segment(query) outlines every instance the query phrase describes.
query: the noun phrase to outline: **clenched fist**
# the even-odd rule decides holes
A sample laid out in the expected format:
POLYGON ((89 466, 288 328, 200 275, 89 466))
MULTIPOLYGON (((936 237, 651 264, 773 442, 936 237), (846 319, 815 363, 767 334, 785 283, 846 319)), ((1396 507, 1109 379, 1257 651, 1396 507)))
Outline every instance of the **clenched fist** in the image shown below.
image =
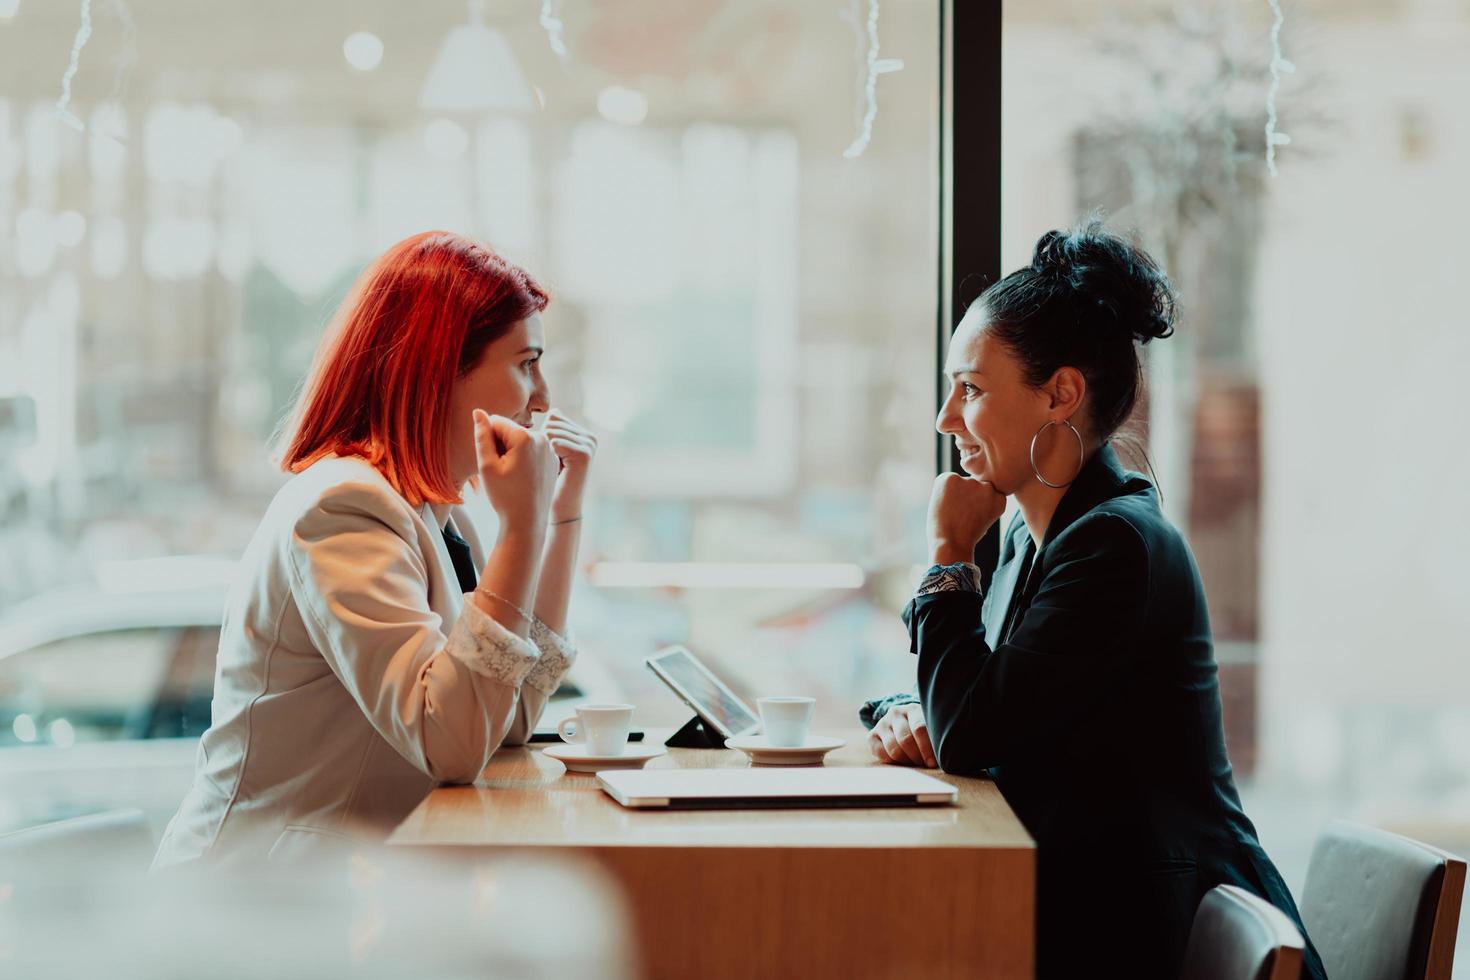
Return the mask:
POLYGON ((1006 498, 989 483, 950 472, 939 474, 934 483, 928 510, 927 527, 932 561, 937 564, 950 564, 961 561, 971 561, 976 544, 1004 512, 1006 498))
POLYGON ((547 436, 526 428, 507 418, 476 409, 473 414, 478 470, 486 492, 504 526, 518 528, 543 528, 547 521, 559 466, 558 457, 547 436))

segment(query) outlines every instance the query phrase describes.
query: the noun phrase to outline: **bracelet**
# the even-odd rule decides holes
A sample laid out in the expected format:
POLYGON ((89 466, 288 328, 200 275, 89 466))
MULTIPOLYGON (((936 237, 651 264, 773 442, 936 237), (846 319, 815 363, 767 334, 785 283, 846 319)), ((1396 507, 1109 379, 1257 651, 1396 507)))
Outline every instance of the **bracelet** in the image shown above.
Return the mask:
POLYGON ((552 521, 550 522, 550 526, 555 526, 574 523, 582 520, 582 514, 575 517, 562 520, 552 521))
POLYGON ((516 604, 481 586, 477 586, 474 592, 487 598, 498 602, 511 609, 529 624, 534 624, 535 618, 516 604))

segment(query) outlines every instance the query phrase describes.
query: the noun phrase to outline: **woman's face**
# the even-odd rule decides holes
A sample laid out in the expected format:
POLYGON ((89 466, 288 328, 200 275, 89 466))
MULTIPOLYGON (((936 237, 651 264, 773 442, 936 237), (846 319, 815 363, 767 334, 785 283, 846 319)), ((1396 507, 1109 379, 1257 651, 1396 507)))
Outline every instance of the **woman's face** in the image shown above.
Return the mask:
POLYGON ((938 432, 952 436, 960 455, 962 469, 972 476, 990 483, 998 492, 1011 495, 1034 480, 1029 453, 1033 436, 1051 418, 1053 402, 1049 392, 1026 385, 1020 364, 1005 346, 986 330, 983 310, 977 303, 964 318, 953 336, 946 362, 947 395, 936 421, 938 432))
POLYGON ((508 418, 524 426, 530 426, 533 413, 546 412, 549 407, 549 392, 541 371, 540 362, 544 349, 543 331, 539 314, 515 323, 504 335, 487 345, 478 363, 469 371, 455 380, 451 391, 449 451, 451 476, 458 485, 477 472, 472 413, 475 408, 508 418))

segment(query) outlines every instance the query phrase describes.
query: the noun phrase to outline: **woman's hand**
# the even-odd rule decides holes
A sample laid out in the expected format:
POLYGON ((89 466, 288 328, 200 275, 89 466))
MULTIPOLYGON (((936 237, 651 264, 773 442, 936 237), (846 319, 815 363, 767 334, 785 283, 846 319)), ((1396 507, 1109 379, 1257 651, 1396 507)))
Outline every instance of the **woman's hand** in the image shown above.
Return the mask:
POLYGON ((473 413, 476 449, 479 473, 486 492, 505 529, 544 529, 549 515, 553 491, 557 482, 558 459, 549 438, 501 416, 492 416, 477 408, 473 413))
POLYGON ((892 707, 869 733, 869 746, 876 758, 886 763, 937 768, 937 758, 931 743, 921 704, 904 704, 892 707))
POLYGON ((553 408, 548 414, 544 431, 559 461, 560 471, 556 479, 556 485, 551 508, 551 521, 570 521, 582 516, 582 498, 590 465, 597 448, 597 439, 592 433, 553 408))
POLYGON ((937 564, 950 564, 962 561, 971 561, 976 544, 1004 512, 1006 498, 988 483, 947 471, 935 479, 929 505, 927 522, 932 561, 937 564))

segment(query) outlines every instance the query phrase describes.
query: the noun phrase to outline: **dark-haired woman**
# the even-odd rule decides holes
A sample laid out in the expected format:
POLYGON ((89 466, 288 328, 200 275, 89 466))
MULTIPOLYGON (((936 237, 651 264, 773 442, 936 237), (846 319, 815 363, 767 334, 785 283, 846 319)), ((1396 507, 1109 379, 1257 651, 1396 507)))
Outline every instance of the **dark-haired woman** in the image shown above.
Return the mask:
MULTIPOLYGON (((955 774, 990 774, 1038 843, 1037 966, 1041 977, 1176 977, 1197 904, 1210 887, 1228 882, 1263 896, 1301 924, 1292 897, 1243 811, 1224 746, 1217 672, 1201 579, 1184 537, 1162 514, 1153 484, 1122 469, 1110 442, 1134 408, 1142 381, 1137 345, 1172 334, 1175 298, 1166 277, 1143 251, 1092 222, 1071 233, 1048 232, 1036 246, 1033 263, 996 283, 970 308, 953 337, 946 363, 948 390, 936 427, 953 438, 966 475, 944 473, 935 482, 927 521, 932 565, 903 614, 917 662, 918 695, 898 695, 865 705, 871 748, 885 762, 938 766, 955 774), (1006 497, 1014 497, 1020 512, 995 548, 980 548, 1005 509, 1006 497)), ((1303 975, 1322 979, 1321 961, 1309 942, 1303 975)))

